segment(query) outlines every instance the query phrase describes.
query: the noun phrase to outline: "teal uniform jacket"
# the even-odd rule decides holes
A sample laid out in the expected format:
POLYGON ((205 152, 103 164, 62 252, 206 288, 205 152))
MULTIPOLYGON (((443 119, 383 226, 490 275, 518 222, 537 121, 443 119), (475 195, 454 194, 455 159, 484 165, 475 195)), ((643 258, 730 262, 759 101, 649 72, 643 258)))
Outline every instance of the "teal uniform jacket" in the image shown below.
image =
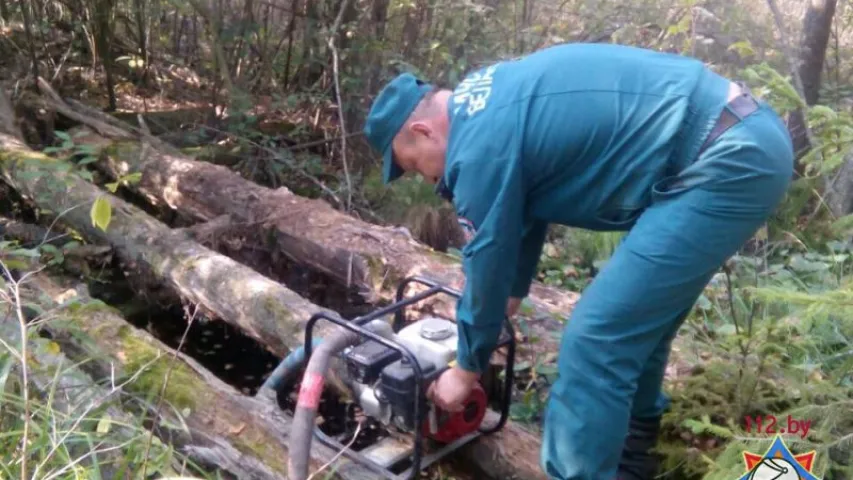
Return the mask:
MULTIPOLYGON (((458 362, 465 370, 481 372, 486 368, 503 323, 508 296, 525 297, 535 273, 549 222, 599 231, 627 231, 649 204, 653 190, 667 183, 697 155, 702 142, 726 104, 729 82, 705 68, 699 60, 629 47, 604 44, 566 44, 542 50, 525 57, 488 66, 469 75, 456 87, 449 101, 450 125, 444 181, 463 225, 471 236, 462 253, 466 282, 457 309, 460 336, 458 362)), ((679 174, 678 181, 690 181, 690 175, 679 174)))

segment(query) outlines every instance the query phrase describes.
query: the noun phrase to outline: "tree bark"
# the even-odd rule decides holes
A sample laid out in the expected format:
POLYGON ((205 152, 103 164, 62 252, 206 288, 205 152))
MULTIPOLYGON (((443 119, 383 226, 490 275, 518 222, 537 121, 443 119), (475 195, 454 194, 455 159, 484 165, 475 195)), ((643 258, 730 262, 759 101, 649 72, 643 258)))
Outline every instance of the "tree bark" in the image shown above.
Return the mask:
MULTIPOLYGON (((49 245, 60 248, 72 241, 69 235, 51 231, 40 225, 22 222, 0 215, 0 238, 13 238, 19 241, 24 248, 32 248, 36 246, 49 245)), ((107 254, 112 250, 110 246, 86 245, 74 245, 64 252, 65 257, 71 257, 82 258, 107 254)))
MULTIPOLYGON (((44 324, 46 329, 73 361, 81 362, 82 368, 95 378, 116 378, 116 384, 135 375, 135 379, 125 385, 124 390, 136 396, 146 396, 163 392, 165 403, 157 410, 155 401, 145 409, 166 422, 156 421, 158 435, 182 450, 199 463, 217 467, 230 472, 242 479, 286 479, 288 436, 291 419, 277 407, 273 399, 265 397, 247 397, 217 378, 194 360, 156 340, 146 332, 129 324, 112 308, 82 295, 69 297, 67 287, 43 274, 32 277, 33 295, 47 295, 55 306, 51 321, 44 324), (167 426, 186 424, 190 431, 167 426), (59 300, 60 296, 73 301, 63 304, 59 300), (174 414, 176 410, 182 413, 180 419, 174 414)), ((373 478, 370 472, 355 465, 342 462, 329 468, 337 471, 333 478, 359 480, 373 478)), ((311 466, 318 469, 337 453, 319 444, 312 452, 311 466)))
MULTIPOLYGON (((836 9, 837 0, 810 0, 803 23, 803 33, 799 53, 799 66, 798 73, 802 81, 804 100, 808 106, 812 106, 818 104, 821 78, 833 21, 836 9)), ((803 110, 797 110, 790 115, 789 129, 793 142, 795 152, 799 158, 803 155, 812 147, 806 133, 806 125, 803 110)))

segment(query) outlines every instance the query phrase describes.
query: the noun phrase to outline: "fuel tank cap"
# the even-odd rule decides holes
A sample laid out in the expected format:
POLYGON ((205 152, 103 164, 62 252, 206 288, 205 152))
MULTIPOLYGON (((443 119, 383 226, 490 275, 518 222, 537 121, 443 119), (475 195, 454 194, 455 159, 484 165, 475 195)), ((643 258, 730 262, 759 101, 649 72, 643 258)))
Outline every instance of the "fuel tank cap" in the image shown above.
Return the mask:
POLYGON ((443 340, 453 336, 453 325, 451 322, 441 319, 432 317, 422 321, 420 331, 422 337, 431 340, 443 340))

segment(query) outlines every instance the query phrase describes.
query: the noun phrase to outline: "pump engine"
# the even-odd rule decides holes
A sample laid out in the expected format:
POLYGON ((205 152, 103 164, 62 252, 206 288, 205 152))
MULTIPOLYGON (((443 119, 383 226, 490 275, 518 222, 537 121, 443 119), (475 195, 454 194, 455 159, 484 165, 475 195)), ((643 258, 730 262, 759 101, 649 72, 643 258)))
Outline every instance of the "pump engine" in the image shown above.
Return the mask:
POLYGON ((395 350, 371 341, 366 341, 344 352, 348 373, 359 403, 364 413, 387 425, 393 425, 402 430, 414 431, 414 401, 416 389, 421 389, 421 410, 427 413, 423 430, 427 437, 443 443, 447 443, 477 430, 483 419, 487 409, 487 397, 482 384, 477 384, 460 412, 445 412, 426 400, 426 387, 456 360, 457 338, 457 328, 455 323, 438 317, 428 317, 406 326, 396 334, 394 340, 408 348, 417 360, 426 385, 419 385, 410 361, 395 350))

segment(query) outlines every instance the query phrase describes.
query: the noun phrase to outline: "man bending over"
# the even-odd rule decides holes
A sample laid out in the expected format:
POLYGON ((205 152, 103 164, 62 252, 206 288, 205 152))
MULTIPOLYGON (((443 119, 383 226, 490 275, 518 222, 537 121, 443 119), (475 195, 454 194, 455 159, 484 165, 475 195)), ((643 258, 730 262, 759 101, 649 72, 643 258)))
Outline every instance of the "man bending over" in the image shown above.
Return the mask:
POLYGON ((462 253, 466 282, 456 310, 459 328, 458 363, 431 385, 429 395, 442 409, 457 410, 487 366, 506 314, 513 315, 533 280, 549 223, 601 231, 630 231, 582 296, 563 332, 558 362, 559 374, 550 394, 545 415, 541 465, 550 478, 563 480, 652 479, 656 469, 651 454, 668 400, 661 388, 672 339, 713 274, 765 222, 785 194, 792 175, 793 149, 786 127, 770 107, 694 59, 630 47, 604 44, 568 44, 545 49, 516 60, 497 63, 472 73, 453 91, 435 88, 407 73, 392 80, 375 99, 364 130, 370 142, 383 155, 385 183, 411 171, 438 185, 439 193, 451 200, 470 239, 462 253))

